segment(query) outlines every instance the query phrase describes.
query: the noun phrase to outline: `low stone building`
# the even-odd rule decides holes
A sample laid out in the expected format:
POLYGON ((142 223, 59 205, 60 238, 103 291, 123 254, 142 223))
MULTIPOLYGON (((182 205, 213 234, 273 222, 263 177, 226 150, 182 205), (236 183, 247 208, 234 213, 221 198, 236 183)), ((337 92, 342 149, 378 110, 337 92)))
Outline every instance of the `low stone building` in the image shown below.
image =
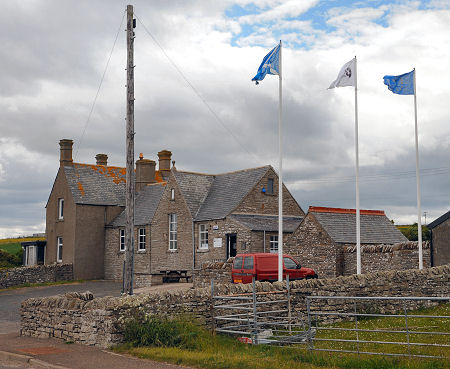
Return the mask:
POLYGON ((437 266, 444 265, 450 263, 450 210, 448 212, 427 225, 431 232, 430 242, 431 254, 432 266, 437 266))
MULTIPOLYGON (((320 278, 325 277, 335 277, 344 275, 345 271, 351 269, 350 265, 345 266, 348 249, 356 245, 356 209, 350 209, 315 207, 310 207, 307 214, 301 223, 286 243, 285 252, 298 258, 300 263, 312 268, 318 273, 320 278)), ((360 210, 361 247, 380 244, 389 245, 408 241, 405 237, 385 215, 384 211, 374 210, 360 210)), ((364 274, 364 262, 362 262, 362 271, 364 274)), ((354 263, 356 266, 356 255, 354 263)), ((347 264, 350 262, 347 257, 347 264)))

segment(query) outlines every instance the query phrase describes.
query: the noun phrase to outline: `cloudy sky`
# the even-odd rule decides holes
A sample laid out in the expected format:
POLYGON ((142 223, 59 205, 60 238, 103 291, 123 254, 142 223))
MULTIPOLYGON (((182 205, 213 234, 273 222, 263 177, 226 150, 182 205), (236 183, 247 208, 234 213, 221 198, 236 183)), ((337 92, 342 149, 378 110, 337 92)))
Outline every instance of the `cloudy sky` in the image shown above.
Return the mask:
MULTIPOLYGON (((356 55, 358 59, 358 92, 361 208, 385 210, 389 218, 400 224, 417 222, 414 135, 414 96, 393 95, 383 84, 382 76, 404 74, 416 67, 422 207, 429 222, 450 209, 450 130, 448 105, 450 100, 450 4, 448 0, 415 1, 273 0, 151 0, 135 0, 133 5, 138 18, 135 43, 135 152, 153 160, 161 149, 171 149, 178 170, 218 173, 269 164, 278 167, 278 77, 269 75, 257 86, 251 82, 263 57, 281 39, 283 43, 283 172, 285 183, 305 211, 310 205, 355 208, 354 88, 350 87, 326 90, 344 64, 356 55)), ((45 207, 59 164, 59 139, 74 139, 74 161, 94 164, 96 153, 108 153, 110 165, 125 165, 125 82, 126 44, 123 17, 127 2, 99 0, 21 0, 3 2, 0 19, 0 237, 45 231, 45 207)))

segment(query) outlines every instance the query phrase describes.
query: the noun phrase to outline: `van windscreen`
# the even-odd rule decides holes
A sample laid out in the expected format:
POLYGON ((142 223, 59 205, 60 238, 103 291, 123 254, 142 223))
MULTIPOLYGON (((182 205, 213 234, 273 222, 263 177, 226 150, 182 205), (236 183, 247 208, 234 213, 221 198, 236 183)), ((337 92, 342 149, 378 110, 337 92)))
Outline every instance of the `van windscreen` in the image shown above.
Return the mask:
POLYGON ((241 269, 242 267, 243 261, 243 257, 241 256, 237 257, 236 257, 234 261, 233 268, 236 269, 241 269))
POLYGON ((246 256, 244 262, 243 270, 244 269, 253 269, 254 265, 254 257, 252 256, 246 256))

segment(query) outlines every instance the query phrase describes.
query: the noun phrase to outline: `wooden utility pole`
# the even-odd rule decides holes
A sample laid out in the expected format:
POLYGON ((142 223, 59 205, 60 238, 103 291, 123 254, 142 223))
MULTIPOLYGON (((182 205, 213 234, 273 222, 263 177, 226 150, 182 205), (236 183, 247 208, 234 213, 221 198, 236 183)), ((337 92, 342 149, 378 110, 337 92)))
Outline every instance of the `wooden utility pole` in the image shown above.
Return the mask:
POLYGON ((126 215, 125 243, 126 253, 125 251, 124 279, 123 283, 124 287, 123 293, 133 295, 133 289, 134 255, 134 216, 135 194, 134 152, 134 64, 133 55, 134 33, 133 6, 128 4, 127 9, 127 99, 126 132, 126 215))

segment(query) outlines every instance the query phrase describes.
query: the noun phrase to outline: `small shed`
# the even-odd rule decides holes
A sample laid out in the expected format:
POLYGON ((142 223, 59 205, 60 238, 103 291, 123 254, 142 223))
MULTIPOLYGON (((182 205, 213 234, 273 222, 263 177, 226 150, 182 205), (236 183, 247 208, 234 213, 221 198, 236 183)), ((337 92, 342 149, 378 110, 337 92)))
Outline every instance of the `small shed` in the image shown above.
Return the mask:
POLYGON ((36 240, 38 241, 32 241, 22 242, 21 244, 23 251, 23 266, 41 265, 45 264, 44 263, 45 257, 45 253, 46 241, 42 241, 36 240))
POLYGON ((450 263, 450 210, 434 221, 428 224, 428 228, 430 229, 431 233, 430 237, 431 241, 430 249, 432 264, 432 266, 437 266, 444 265, 450 263))

